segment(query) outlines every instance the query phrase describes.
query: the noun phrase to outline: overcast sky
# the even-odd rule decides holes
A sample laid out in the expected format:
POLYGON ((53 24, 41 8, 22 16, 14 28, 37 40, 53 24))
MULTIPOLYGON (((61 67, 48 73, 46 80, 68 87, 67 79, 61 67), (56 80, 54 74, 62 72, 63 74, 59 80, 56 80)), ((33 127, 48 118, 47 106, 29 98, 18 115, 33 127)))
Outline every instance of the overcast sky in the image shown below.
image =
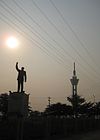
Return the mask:
POLYGON ((72 94, 70 79, 72 76, 73 68, 73 64, 75 61, 76 65, 77 76, 79 79, 78 90, 78 94, 84 97, 89 101, 94 101, 94 96, 96 101, 100 101, 100 1, 98 0, 20 0, 0 0, 0 93, 10 92, 9 90, 13 91, 17 91, 17 72, 15 68, 15 64, 18 60, 19 64, 19 68, 24 66, 27 73, 27 83, 25 83, 25 91, 30 94, 30 105, 36 110, 43 110, 48 103, 48 97, 51 96, 51 103, 61 102, 62 103, 66 103, 66 97, 72 94), (15 49, 8 48, 6 44, 5 45, 6 40, 9 36, 13 36, 18 39, 19 43, 18 47, 14 48, 15 49))

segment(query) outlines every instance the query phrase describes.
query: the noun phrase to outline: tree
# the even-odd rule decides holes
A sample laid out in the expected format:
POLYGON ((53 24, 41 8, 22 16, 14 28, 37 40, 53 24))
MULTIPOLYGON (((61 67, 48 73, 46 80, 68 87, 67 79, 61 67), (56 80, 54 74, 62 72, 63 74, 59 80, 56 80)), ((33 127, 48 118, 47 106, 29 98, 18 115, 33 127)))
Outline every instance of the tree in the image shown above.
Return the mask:
POLYGON ((0 112, 2 117, 7 117, 8 105, 8 94, 6 93, 4 93, 0 95, 0 112))
POLYGON ((31 120, 41 117, 41 112, 37 111, 32 111, 31 109, 31 112, 29 114, 29 119, 31 120))
POLYGON ((100 102, 96 102, 94 105, 93 109, 92 110, 93 114, 96 118, 100 118, 100 102))
POLYGON ((63 116, 67 116, 72 115, 72 107, 69 105, 58 103, 54 104, 53 104, 47 107, 44 112, 46 115, 50 115, 59 117, 63 116))
POLYGON ((89 116, 89 114, 91 110, 92 106, 93 108, 93 103, 89 102, 86 102, 85 98, 82 97, 78 95, 75 97, 76 99, 75 101, 74 97, 67 97, 67 99, 71 104, 73 108, 73 113, 74 117, 87 116, 89 116), (76 100, 76 108, 73 107, 73 102, 75 102, 76 100))

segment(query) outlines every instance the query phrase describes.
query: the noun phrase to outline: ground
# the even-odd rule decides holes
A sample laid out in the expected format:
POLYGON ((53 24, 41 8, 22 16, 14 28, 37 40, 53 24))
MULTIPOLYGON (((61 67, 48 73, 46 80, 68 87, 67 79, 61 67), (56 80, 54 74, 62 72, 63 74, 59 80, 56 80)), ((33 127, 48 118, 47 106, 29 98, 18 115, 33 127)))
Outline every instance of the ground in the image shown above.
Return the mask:
POLYGON ((83 134, 79 135, 75 135, 71 137, 63 139, 59 139, 62 140, 100 140, 100 130, 97 131, 91 132, 90 132, 83 134))

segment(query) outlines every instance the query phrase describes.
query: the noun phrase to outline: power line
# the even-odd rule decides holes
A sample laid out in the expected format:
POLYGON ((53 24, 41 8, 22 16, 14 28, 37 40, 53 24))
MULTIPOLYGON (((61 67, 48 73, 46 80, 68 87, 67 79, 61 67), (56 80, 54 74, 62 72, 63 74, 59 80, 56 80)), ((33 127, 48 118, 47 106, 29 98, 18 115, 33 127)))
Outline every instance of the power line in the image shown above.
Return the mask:
MULTIPOLYGON (((34 21, 30 15, 21 7, 18 3, 14 1, 17 6, 29 17, 30 17, 31 20, 34 21)), ((67 54, 72 58, 73 58, 74 61, 76 61, 74 57, 68 54, 68 51, 67 54)), ((59 47, 64 51, 66 51, 62 48, 61 47, 61 46, 59 47)), ((55 43, 58 45, 59 45, 56 41, 55 43)), ((39 27, 41 27, 40 24, 39 27)), ((46 34, 48 33, 46 32, 45 32, 46 34)), ((43 28, 42 29, 44 32, 43 28)), ((53 41, 55 41, 54 39, 53 41)), ((36 22, 35 21, 35 23, 36 23, 36 22)), ((56 49, 56 48, 55 47, 55 49, 56 49)))
MULTIPOLYGON (((57 27, 48 17, 41 9, 36 3, 34 0, 32 0, 32 1, 35 6, 40 12, 47 20, 54 28, 63 39, 71 46, 80 58, 82 58, 82 59, 87 65, 91 67, 92 71, 96 74, 97 74, 97 72, 92 65, 89 64, 85 58, 81 56, 79 52, 78 53, 77 49, 75 49, 70 41, 66 39, 59 29, 57 27)), ((98 76, 97 77, 98 79, 98 76)))
MULTIPOLYGON (((23 8, 14 0, 13 2, 27 15, 34 23, 34 20, 36 25, 37 24, 41 29, 41 27, 29 14, 23 9, 25 8, 23 8)), ((43 11, 39 8, 35 2, 31 1, 33 2, 34 5, 35 3, 36 8, 38 8, 38 9, 51 24, 52 24, 52 23, 43 11)), ((59 45, 56 41, 55 42, 60 48, 61 49, 66 53, 67 53, 67 55, 71 57, 73 60, 74 61, 76 61, 74 57, 67 52, 66 51, 65 49, 64 49, 60 46, 59 45)), ((43 30, 43 27, 42 29, 47 35, 47 32, 43 30)), ((57 27, 55 25, 53 24, 54 27, 57 27)), ((56 49, 54 45, 53 47, 56 49)), ((49 43, 50 45, 52 44, 50 43, 49 43)), ((81 58, 80 54, 79 55, 81 58)), ((89 65, 88 62, 87 64, 89 65)), ((58 28, 56 28, 56 29, 57 29, 58 28)), ((54 40, 53 39, 53 41, 54 41, 54 40)), ((71 43, 71 45, 72 45, 72 44, 71 43)), ((58 51, 59 51, 59 50, 58 49, 58 51)), ((61 52, 60 51, 60 53, 61 53, 61 52)), ((64 55, 63 54, 63 56, 64 56, 64 55)), ((85 59, 84 58, 84 60, 85 60, 85 59)), ((87 61, 86 60, 86 62, 87 62, 87 61)), ((80 64, 81 66, 81 63, 80 64)), ((95 72, 96 74, 96 71, 95 72)))
MULTIPOLYGON (((56 10, 57 11, 61 18, 71 31, 80 44, 82 47, 82 49, 83 47, 85 51, 92 60, 92 63, 93 61, 95 65, 96 63, 93 57, 85 46, 82 40, 80 40, 79 36, 78 36, 71 26, 68 22, 69 21, 66 21, 62 13, 61 12, 52 0, 49 0, 52 5, 56 10)), ((97 65, 96 66, 97 68, 97 65)))
MULTIPOLYGON (((18 17, 17 20, 19 20, 18 17)), ((23 24, 22 21, 21 24, 23 24)), ((41 45, 40 43, 39 46, 41 45)), ((12 12, 14 12, 13 10, 12 12)), ((60 63, 62 63, 61 61, 60 63)), ((9 8, 9 7, 8 6, 8 8, 9 8)), ((6 10, 7 10, 7 9, 6 8, 6 10)), ((11 15, 11 12, 10 13, 11 15)), ((16 14, 16 13, 15 12, 15 14, 16 14)), ((14 15, 13 14, 13 16, 14 16, 14 15)), ((16 17, 15 16, 15 18, 16 18, 16 17)), ((25 25, 25 27, 26 27, 26 26, 25 25)), ((32 37, 32 39, 33 39, 33 38, 32 37)), ((38 42, 37 41, 37 43, 38 43, 38 42)), ((40 48, 41 50, 41 47, 40 48)), ((49 53, 48 52, 48 54, 49 54, 49 53)), ((68 70, 68 67, 67 68, 68 70)))
MULTIPOLYGON (((7 16, 5 16, 3 13, 0 12, 1 15, 2 15, 2 17, 0 17, 2 19, 2 21, 4 21, 4 23, 5 23, 17 31, 21 35, 28 39, 27 40, 29 40, 32 44, 34 43, 33 41, 33 38, 30 35, 27 34, 27 32, 24 31, 22 31, 22 28, 19 27, 18 25, 14 23, 13 21, 11 21, 11 19, 8 18, 7 16), (6 20, 10 21, 10 23, 8 22, 6 20), (18 29, 14 28, 17 27, 18 29), (13 27, 12 24, 13 24, 13 27), (18 30, 18 29, 20 29, 18 30), (2 17, 3 17, 3 18, 2 17), (6 20, 5 19, 6 19, 6 20)), ((55 59, 56 62, 61 65, 62 65, 61 61, 59 61, 58 59, 55 59, 55 57, 51 55, 48 51, 45 51, 43 48, 40 47, 40 46, 35 43, 36 46, 44 53, 48 56, 51 57, 52 56, 55 59)), ((65 69, 67 68, 68 69, 68 67, 65 67, 65 69)), ((91 78, 90 76, 89 78, 91 78)), ((88 75, 87 75, 88 76, 88 75)))
MULTIPOLYGON (((42 50, 43 53, 45 53, 48 56, 52 58, 53 57, 57 63, 61 65, 63 64, 62 61, 58 57, 56 57, 49 52, 47 49, 46 50, 44 46, 43 46, 37 42, 36 40, 35 40, 28 34, 25 31, 21 31, 22 29, 16 24, 12 21, 10 19, 8 19, 8 17, 6 16, 3 13, 0 12, 0 13, 3 16, 3 18, 1 17, 2 20, 7 24, 11 26, 11 24, 9 24, 9 22, 8 22, 4 19, 4 17, 9 20, 14 25, 13 28, 15 28, 15 25, 17 28, 21 30, 17 30, 15 29, 18 33, 21 34, 22 36, 25 36, 25 38, 27 38, 27 40, 29 40, 30 42, 32 42, 32 45, 34 42, 36 42, 35 44, 39 49, 42 50), (36 44, 36 43, 38 43, 36 44), (51 56, 53 56, 51 57, 51 56), (33 40, 34 40, 34 41, 33 40), (38 44, 38 45, 37 45, 38 44)), ((63 67, 65 67, 66 70, 66 66, 63 65, 63 67)))
MULTIPOLYGON (((22 8, 15 0, 13 1, 25 14, 26 15, 27 15, 34 23, 34 19, 23 9, 25 8, 22 8)), ((63 51, 67 53, 67 55, 71 57, 73 60, 74 61, 76 61, 74 57, 72 55, 68 55, 70 54, 64 50, 66 49, 64 49, 60 46, 59 46, 63 51)), ((37 7, 40 11, 41 13, 42 12, 42 14, 46 17, 47 17, 48 20, 48 18, 44 13, 43 11, 41 11, 41 10, 37 5, 35 2, 36 9, 37 7)), ((43 29, 42 27, 42 32, 43 30, 48 36, 48 33, 44 30, 43 29)), ((52 40, 55 41, 56 45, 59 45, 54 39, 52 40)), ((37 22, 35 20, 35 22, 36 24, 37 22)), ((54 45, 53 47, 56 49, 54 45)), ((81 63, 78 64, 83 65, 81 63)), ((41 28, 40 24, 39 27, 41 28)), ((32 2, 34 3, 33 0, 32 2)), ((38 25, 39 24, 37 24, 37 25, 38 25)), ((59 51, 59 50, 58 49, 58 51, 59 51)), ((83 67, 83 66, 82 65, 82 67, 83 67)))
MULTIPOLYGON (((10 11, 10 14, 13 15, 15 17, 15 19, 17 19, 19 22, 25 26, 25 28, 28 28, 29 31, 32 32, 32 34, 36 35, 41 41, 44 41, 41 38, 35 34, 35 32, 33 32, 33 29, 32 26, 30 24, 29 27, 28 27, 28 25, 24 19, 19 16, 19 18, 16 17, 15 15, 17 15, 15 11, 13 10, 5 2, 3 2, 7 6, 7 8, 9 8, 14 14, 11 13, 10 11), (21 20, 23 20, 24 23, 22 23, 22 21, 21 20), (18 19, 20 18, 21 20, 18 19), (15 14, 15 15, 14 15, 15 14), (31 28, 31 29, 30 29, 31 28)), ((64 61, 64 58, 63 59, 64 55, 62 54, 61 53, 59 54, 60 51, 56 50, 56 47, 55 50, 56 50, 56 54, 59 56, 58 59, 63 62, 64 61)), ((49 44, 49 48, 51 48, 51 47, 54 49, 54 48, 53 48, 54 46, 52 47, 52 44, 48 42, 48 41, 45 39, 45 41, 47 41, 48 44, 47 45, 49 44)), ((7 9, 5 9, 5 7, 2 5, 3 8, 4 8, 4 9, 7 10, 7 9)), ((8 12, 9 12, 9 9, 8 12)), ((44 39, 43 37, 42 37, 44 39)), ((41 35, 40 35, 41 36, 41 35)))
MULTIPOLYGON (((25 26, 25 28, 26 28, 31 32, 33 32, 31 33, 36 35, 30 28, 25 25, 26 22, 24 20, 24 23, 20 22, 22 21, 20 20, 13 14, 2 5, 3 8, 14 17, 16 18, 14 19, 17 19, 21 24, 25 26)), ((42 47, 39 48, 43 47, 44 49, 44 46, 43 46, 38 42, 35 40, 33 39, 35 38, 31 38, 42 47)), ((60 58, 56 56, 58 60, 62 63, 63 63, 63 60, 60 58)), ((45 46, 46 51, 48 51, 48 50, 45 46)), ((11 12, 15 13, 17 15, 14 11, 11 12)), ((9 9, 11 8, 7 6, 9 9)), ((48 55, 50 53, 49 51, 48 55)), ((21 18, 21 17, 20 16, 20 18, 21 18)), ((40 39, 40 38, 39 37, 39 39, 40 39)))
MULTIPOLYGON (((14 28, 15 28, 16 31, 16 29, 14 26, 12 26, 10 23, 9 25, 9 21, 8 23, 5 19, 8 19, 9 20, 7 16, 6 16, 2 13, 0 13, 3 17, 4 18, 0 17, 0 18, 3 22, 4 20, 4 24, 5 23, 11 27, 11 26, 14 28)), ((18 32, 18 29, 17 32, 23 36, 25 36, 25 38, 26 38, 30 41, 32 42, 33 45, 33 42, 28 35, 23 35, 23 33, 28 34, 26 32, 22 32, 20 29, 18 32)), ((65 98, 63 97, 52 97, 55 98, 65 98)), ((16 27, 17 25, 16 24, 12 22, 16 27)), ((42 52, 46 53, 48 55, 47 53, 42 50, 42 52)), ((38 47, 36 44, 35 45, 38 47)), ((11 19, 10 22, 11 23, 11 19)), ((21 28, 17 28, 19 29, 21 28)), ((45 98, 47 98, 46 96, 45 98)), ((50 58, 50 55, 49 56, 50 58)), ((59 63, 59 62, 58 61, 58 63, 59 63)))
MULTIPOLYGON (((15 0, 13 1, 18 7, 18 8, 22 10, 25 14, 25 16, 26 14, 28 18, 29 17, 41 30, 50 38, 51 38, 52 41, 55 42, 56 45, 59 46, 60 50, 58 50, 53 44, 53 46, 55 49, 56 50, 60 52, 61 53, 60 49, 61 50, 63 50, 63 52, 66 52, 66 50, 60 46, 60 44, 51 37, 47 32, 47 31, 42 28, 40 24, 33 19, 24 9, 25 8, 21 7, 15 0)), ((73 57, 67 52, 67 55, 73 59, 74 60, 76 59, 73 57)), ((44 38, 43 35, 42 38, 44 38)), ((50 43, 49 43, 50 45, 52 44, 50 43)), ((47 39, 46 41, 48 42, 47 39)), ((40 34, 40 36, 41 36, 41 35, 40 34)), ((63 56, 64 56, 64 55, 63 54, 63 56)))

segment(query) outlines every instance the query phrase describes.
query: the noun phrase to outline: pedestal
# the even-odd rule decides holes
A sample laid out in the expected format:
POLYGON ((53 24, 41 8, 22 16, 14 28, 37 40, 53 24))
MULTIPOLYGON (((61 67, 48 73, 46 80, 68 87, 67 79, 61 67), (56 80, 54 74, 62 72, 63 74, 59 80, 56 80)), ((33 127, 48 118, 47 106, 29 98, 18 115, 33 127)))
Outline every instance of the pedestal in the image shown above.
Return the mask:
POLYGON ((11 125, 13 129, 13 131, 12 129, 10 135, 12 135, 12 133, 15 133, 14 136, 15 134, 15 138, 13 139, 19 140, 23 140, 23 131, 24 127, 23 129, 24 124, 24 120, 28 115, 28 106, 29 94, 23 93, 14 92, 10 92, 9 96, 8 97, 8 117, 11 125))
POLYGON ((29 94, 23 93, 14 92, 10 92, 8 99, 8 115, 14 115, 18 116, 27 117, 28 113, 28 106, 29 94))

